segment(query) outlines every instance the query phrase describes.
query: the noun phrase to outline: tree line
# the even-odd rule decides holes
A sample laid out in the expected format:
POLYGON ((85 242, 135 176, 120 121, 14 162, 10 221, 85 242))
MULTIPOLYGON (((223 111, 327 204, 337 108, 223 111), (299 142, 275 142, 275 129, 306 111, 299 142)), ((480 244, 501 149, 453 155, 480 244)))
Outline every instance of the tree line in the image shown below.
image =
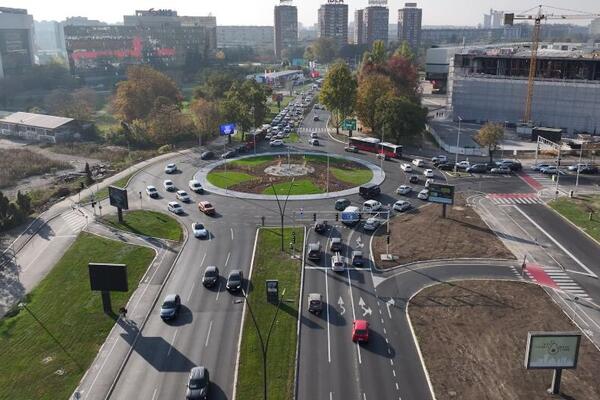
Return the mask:
POLYGON ((23 194, 18 190, 16 198, 12 203, 0 190, 0 231, 5 231, 22 224, 32 211, 30 198, 28 194, 23 194))

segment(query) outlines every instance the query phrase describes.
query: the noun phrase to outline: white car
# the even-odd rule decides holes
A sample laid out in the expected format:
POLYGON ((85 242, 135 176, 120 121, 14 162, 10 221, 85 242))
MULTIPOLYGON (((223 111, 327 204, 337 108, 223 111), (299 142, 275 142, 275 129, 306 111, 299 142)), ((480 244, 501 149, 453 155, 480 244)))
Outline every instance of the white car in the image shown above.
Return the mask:
POLYGON ((269 144, 269 145, 274 147, 283 146, 284 143, 283 140, 279 139, 275 139, 277 140, 272 140, 269 144))
POLYGON ((417 167, 423 167, 425 165, 425 161, 423 159, 419 159, 417 158, 412 160, 413 165, 415 165, 417 167))
POLYGON ((370 212, 377 211, 381 209, 382 208, 382 204, 378 201, 374 200, 368 200, 363 203, 363 211, 370 212))
POLYGON ((440 155, 432 157, 431 161, 434 163, 444 163, 448 160, 446 155, 440 155))
POLYGON ((177 199, 183 202, 187 203, 191 201, 190 197, 189 196, 186 191, 180 190, 176 192, 176 195, 177 199))
POLYGON ((175 214, 183 214, 183 207, 178 203, 174 201, 168 203, 168 211, 169 211, 175 214))
POLYGON ((199 193, 203 193, 203 188, 201 184, 201 183, 196 180, 190 180, 188 184, 189 188, 194 192, 199 193))
POLYGON ((465 169, 469 167, 471 165, 469 161, 464 160, 459 162, 458 162, 455 164, 458 169, 465 169))
POLYGON ((158 194, 159 196, 157 189, 153 186, 150 185, 146 187, 146 194, 151 198, 158 198, 158 194))
POLYGON ((423 189, 418 193, 417 197, 422 200, 427 200, 429 196, 429 190, 427 189, 423 189))
POLYGON ((429 188, 430 184, 435 182, 436 181, 432 178, 428 178, 425 183, 425 188, 429 188))
POLYGON ((171 180, 165 180, 163 183, 163 185, 166 191, 175 191, 176 189, 175 185, 174 184, 171 180))
POLYGON ((317 139, 311 139, 310 138, 309 143, 314 146, 319 146, 319 140, 317 139))
POLYGON ((432 178, 434 177, 434 173, 432 169, 425 169, 423 175, 424 173, 424 176, 428 178, 432 178))
POLYGON ((170 163, 165 166, 165 173, 169 174, 173 173, 177 171, 177 167, 175 163, 170 163))
POLYGON ((403 200, 399 200, 394 203, 393 208, 396 211, 403 212, 411 208, 411 203, 407 201, 403 200))
POLYGON ((584 163, 579 163, 572 165, 568 166, 568 170, 571 171, 577 171, 579 168, 580 172, 582 169, 588 168, 588 164, 584 163))
POLYGON ((318 138, 318 134, 315 132, 311 132, 310 137, 315 139, 318 138))
POLYGON ((410 164, 406 163, 404 163, 401 165, 401 169, 405 172, 412 172, 412 168, 410 164))
POLYGON ((196 222, 192 224, 192 229, 193 233, 196 238, 207 238, 208 236, 208 232, 207 230, 202 223, 196 222))
POLYGON ((380 225, 380 221, 376 218, 375 217, 371 217, 369 218, 368 218, 363 226, 364 230, 369 231, 375 231, 379 226, 380 225))
POLYGON ((412 192, 412 187, 411 187, 407 185, 402 185, 397 188, 396 193, 402 195, 406 195, 412 192))
POLYGON ((344 271, 345 267, 345 263, 344 258, 339 254, 341 253, 335 253, 335 255, 331 257, 331 264, 332 270, 336 272, 340 272, 344 271))

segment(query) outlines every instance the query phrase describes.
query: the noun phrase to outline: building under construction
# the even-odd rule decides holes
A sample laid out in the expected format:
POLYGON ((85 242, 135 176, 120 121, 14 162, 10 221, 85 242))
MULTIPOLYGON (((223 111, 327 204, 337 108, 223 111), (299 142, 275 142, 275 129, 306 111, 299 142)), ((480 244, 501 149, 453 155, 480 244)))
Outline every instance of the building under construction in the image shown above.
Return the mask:
MULTIPOLYGON (((455 119, 461 118, 466 121, 483 122, 490 121, 511 124, 517 124, 523 120, 526 101, 531 51, 527 44, 493 48, 470 48, 457 51, 449 61, 448 82, 448 100, 455 119)), ((534 125, 561 128, 570 133, 586 132, 600 135, 600 49, 591 49, 579 44, 568 43, 560 44, 549 44, 541 43, 538 55, 531 111, 531 121, 534 125)))

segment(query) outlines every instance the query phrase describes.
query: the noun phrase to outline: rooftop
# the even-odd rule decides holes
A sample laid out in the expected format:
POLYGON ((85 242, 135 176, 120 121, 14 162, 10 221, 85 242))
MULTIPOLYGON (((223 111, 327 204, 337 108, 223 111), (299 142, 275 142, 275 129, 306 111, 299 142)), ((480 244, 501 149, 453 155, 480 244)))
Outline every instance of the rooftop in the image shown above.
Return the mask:
POLYGON ((1 122, 26 125, 48 129, 55 129, 74 120, 69 118, 22 112, 18 112, 9 115, 2 119, 0 121, 1 122))

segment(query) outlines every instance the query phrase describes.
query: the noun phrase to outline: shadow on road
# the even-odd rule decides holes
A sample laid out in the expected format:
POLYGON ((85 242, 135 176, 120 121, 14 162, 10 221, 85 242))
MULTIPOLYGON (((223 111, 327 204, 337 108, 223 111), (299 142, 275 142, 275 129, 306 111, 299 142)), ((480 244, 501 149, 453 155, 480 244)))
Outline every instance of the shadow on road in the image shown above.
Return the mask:
POLYGON ((390 344, 386 343, 385 338, 378 332, 371 327, 369 330, 369 339, 368 343, 362 343, 361 348, 365 350, 380 356, 387 358, 395 358, 395 350, 390 344))

